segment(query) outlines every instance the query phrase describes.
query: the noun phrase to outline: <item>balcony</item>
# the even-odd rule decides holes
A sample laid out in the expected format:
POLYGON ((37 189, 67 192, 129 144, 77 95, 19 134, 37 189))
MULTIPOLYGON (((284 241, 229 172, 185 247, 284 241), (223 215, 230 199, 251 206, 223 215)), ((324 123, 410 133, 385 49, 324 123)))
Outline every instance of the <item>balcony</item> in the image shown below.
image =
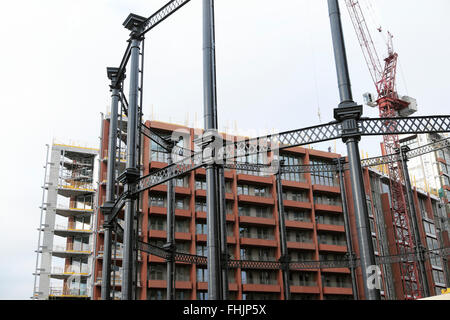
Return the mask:
POLYGON ((326 204, 321 204, 318 203, 314 204, 315 211, 330 212, 342 213, 343 212, 342 207, 342 205, 326 204))
POLYGON ((292 249, 307 250, 315 250, 315 244, 311 242, 310 243, 302 242, 298 242, 288 241, 287 244, 288 249, 292 249))
POLYGON ((306 286, 298 284, 291 284, 290 287, 291 293, 302 294, 320 294, 320 290, 316 283, 314 283, 314 286, 306 286))
POLYGON ((56 225, 54 230, 54 234, 61 237, 75 237, 73 236, 82 237, 87 237, 91 235, 92 233, 92 229, 91 231, 90 226, 85 226, 90 228, 88 229, 80 229, 74 224, 70 224, 68 225, 56 225))
POLYGON ((67 197, 74 197, 78 195, 82 195, 88 193, 95 193, 96 190, 94 188, 92 183, 79 182, 75 181, 68 182, 66 181, 62 181, 62 183, 57 186, 57 193, 62 196, 67 197))
POLYGON ((335 194, 340 194, 340 187, 337 183, 335 186, 329 186, 317 184, 315 184, 311 187, 313 187, 313 191, 335 194))
POLYGON ((327 231, 334 232, 345 233, 345 227, 342 225, 323 224, 318 223, 320 224, 317 224, 317 230, 320 231, 327 231))
POLYGON ((275 201, 272 197, 263 197, 247 195, 241 195, 238 195, 238 201, 242 203, 261 204, 270 205, 274 205, 275 201))
POLYGON ((55 210, 58 215, 69 218, 70 217, 81 217, 79 218, 86 217, 91 217, 95 211, 92 209, 73 208, 67 207, 57 207, 55 210))
POLYGON ((283 200, 284 207, 287 208, 292 208, 307 209, 311 209, 312 207, 311 203, 307 202, 301 202, 290 200, 283 200))
POLYGON ((276 284, 258 284, 252 283, 254 284, 243 284, 242 287, 242 291, 245 292, 268 292, 277 293, 281 292, 281 288, 280 285, 276 284))
POLYGON ((61 258, 68 258, 81 257, 89 255, 92 253, 92 248, 88 245, 72 244, 68 244, 67 247, 61 246, 54 246, 52 253, 53 256, 61 258))
POLYGON ((347 252, 347 248, 345 243, 343 244, 325 244, 321 243, 320 245, 319 243, 319 250, 321 251, 332 252, 341 253, 345 253, 347 252))
POLYGON ((81 278, 85 278, 89 277, 90 273, 90 271, 86 268, 82 268, 81 270, 78 268, 76 269, 72 267, 65 267, 67 268, 61 267, 53 267, 52 270, 51 274, 51 278, 62 280, 64 280, 72 276, 81 277, 81 278))
POLYGON ((256 183, 266 185, 271 185, 273 184, 273 180, 272 176, 266 177, 268 176, 260 176, 244 174, 237 174, 237 178, 238 182, 243 182, 256 183))
POLYGON ((65 286, 63 287, 51 287, 50 290, 49 298, 52 299, 63 299, 67 298, 74 299, 88 299, 89 297, 88 293, 86 288, 82 289, 68 288, 70 287, 65 286))
POLYGON ((239 216, 239 223, 245 224, 249 224, 265 226, 274 226, 276 225, 275 220, 274 218, 266 218, 250 216, 246 216, 242 215, 243 216, 239 216))
MULTIPOLYGON (((261 247, 271 247, 273 248, 277 247, 277 240, 267 239, 252 238, 252 235, 242 235, 240 239, 240 245, 256 246, 261 247)), ((253 236, 256 237, 256 235, 253 236)))

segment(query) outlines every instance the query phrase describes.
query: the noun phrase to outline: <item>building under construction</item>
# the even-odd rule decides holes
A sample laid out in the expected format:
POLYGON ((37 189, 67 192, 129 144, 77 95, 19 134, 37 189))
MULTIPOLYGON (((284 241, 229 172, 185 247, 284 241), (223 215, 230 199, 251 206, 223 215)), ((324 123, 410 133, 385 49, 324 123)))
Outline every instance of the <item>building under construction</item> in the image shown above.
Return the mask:
MULTIPOLYGON (((229 299, 285 299, 281 270, 272 268, 269 263, 264 269, 264 262, 279 261, 281 256, 280 227, 278 212, 276 178, 248 170, 225 169, 226 219, 227 247, 230 259, 258 261, 259 265, 255 266, 232 268, 228 269, 229 299)), ((301 173, 284 173, 282 177, 282 190, 288 251, 291 262, 335 262, 344 261, 353 256, 357 259, 359 254, 352 197, 348 171, 345 172, 345 198, 342 197, 338 174, 329 172, 301 173), (347 240, 343 207, 343 199, 348 207, 350 227, 347 240)), ((375 255, 379 257, 382 280, 381 294, 383 299, 404 299, 403 282, 398 264, 389 258, 397 256, 389 201, 389 181, 381 166, 377 170, 364 168, 364 176, 375 255)), ((178 178, 175 183, 175 240, 177 252, 198 256, 207 256, 205 169, 198 169, 178 178)), ((360 269, 356 268, 352 282, 352 268, 334 267, 319 267, 310 269, 289 272, 290 298, 304 300, 365 299, 360 269)), ((445 213, 441 208, 440 198, 416 189, 413 195, 419 209, 415 215, 419 225, 421 242, 430 253, 426 262, 426 272, 428 279, 427 297, 447 287, 445 255, 438 249, 450 246, 442 237, 444 231, 438 221, 445 213)), ((140 199, 136 224, 139 240, 163 248, 167 241, 167 182, 143 193, 140 199)), ((167 259, 138 250, 136 261, 136 299, 167 299, 167 259)), ((208 271, 205 265, 195 263, 177 262, 175 268, 175 299, 208 299, 207 288, 208 271)), ((288 165, 331 165, 341 158, 338 154, 297 147, 281 151, 280 158, 288 165)), ((141 170, 145 175, 167 166, 168 153, 147 137, 142 136, 141 170)), ((104 217, 98 209, 94 270, 93 277, 93 299, 99 299, 101 295, 104 235, 103 229, 104 217)), ((120 298, 123 244, 118 231, 113 241, 112 252, 111 297, 120 298)), ((98 191, 99 207, 105 199, 110 118, 106 116, 102 124, 101 155, 103 155, 100 170, 101 183, 98 191)), ((181 129, 190 133, 191 140, 182 142, 185 147, 193 146, 195 140, 202 130, 148 120, 145 125, 160 136, 170 137, 173 131, 181 129)), ((117 147, 117 175, 124 169, 122 147, 117 147)), ((126 118, 118 130, 118 144, 123 139, 126 118)), ((258 158, 250 157, 239 161, 258 164, 258 158)), ((116 195, 121 193, 122 184, 116 184, 116 195)), ((123 211, 119 215, 119 224, 123 224, 123 211)), ((416 285, 416 280, 412 279, 411 285, 416 285)), ((232 140, 238 137, 226 137, 232 140)))
POLYGON ((72 298, 86 299, 90 297, 92 258, 93 230, 95 214, 94 205, 96 197, 96 190, 94 186, 94 169, 96 165, 95 161, 98 154, 98 149, 57 143, 53 143, 47 150, 40 223, 38 230, 39 236, 37 251, 34 288, 32 299, 44 300, 49 299, 63 299, 72 298))

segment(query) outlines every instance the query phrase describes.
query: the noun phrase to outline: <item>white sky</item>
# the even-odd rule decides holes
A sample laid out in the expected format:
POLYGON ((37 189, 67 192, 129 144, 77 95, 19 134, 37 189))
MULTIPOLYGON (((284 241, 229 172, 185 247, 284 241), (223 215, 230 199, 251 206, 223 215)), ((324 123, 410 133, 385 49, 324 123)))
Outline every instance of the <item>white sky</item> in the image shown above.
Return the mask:
MULTIPOLYGON (((32 293, 37 232, 46 143, 52 143, 52 138, 97 147, 100 128, 100 114, 109 108, 110 96, 106 74, 106 66, 118 66, 126 46, 128 32, 121 24, 130 12, 149 17, 167 0, 39 0, 14 0, 0 4, 1 74, 0 82, 1 102, 4 117, 1 133, 4 150, 1 160, 1 197, 2 209, 0 215, 0 299, 28 299, 32 293)), ((326 1, 300 0, 216 0, 216 38, 219 123, 222 130, 236 126, 242 131, 259 132, 272 129, 284 131, 319 124, 317 111, 320 106, 323 123, 332 121, 332 110, 339 102, 326 1)), ((445 17, 450 11, 450 2, 446 0, 421 1, 417 0, 402 1, 378 0, 376 7, 385 27, 395 35, 395 47, 400 56, 399 91, 417 98, 419 105, 418 115, 449 114, 448 102, 450 65, 450 47, 447 34, 450 29, 450 20, 445 17)), ((156 119, 183 123, 188 116, 192 126, 197 113, 197 123, 202 127, 202 63, 201 0, 194 0, 146 36, 144 113, 147 119, 153 113, 156 119)), ((375 91, 343 1, 341 7, 355 101, 362 103, 362 93, 375 91)), ((378 156, 380 138, 363 139, 360 147, 371 156, 378 156)), ((377 110, 365 108, 365 116, 377 117, 377 110)), ((338 141, 337 150, 345 155, 345 147, 338 141)), ((330 142, 319 146, 324 150, 335 143, 330 142)), ((385 56, 385 47, 381 45, 378 54, 385 56)))

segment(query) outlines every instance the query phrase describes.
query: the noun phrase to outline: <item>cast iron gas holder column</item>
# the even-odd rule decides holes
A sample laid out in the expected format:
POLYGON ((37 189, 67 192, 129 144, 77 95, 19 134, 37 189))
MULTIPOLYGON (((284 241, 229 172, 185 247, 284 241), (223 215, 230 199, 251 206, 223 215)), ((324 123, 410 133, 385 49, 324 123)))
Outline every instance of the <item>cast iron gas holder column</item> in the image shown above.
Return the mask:
POLYGON ((101 208, 104 216, 104 246, 102 272, 101 295, 101 300, 107 300, 111 299, 110 293, 111 283, 111 258, 112 232, 113 224, 111 220, 111 215, 114 204, 114 193, 116 177, 115 171, 116 167, 117 128, 118 118, 118 104, 121 84, 117 82, 118 68, 107 68, 107 75, 111 82, 110 86, 112 94, 109 134, 108 153, 107 183, 106 186, 106 197, 105 202, 101 208))
POLYGON ((345 180, 344 173, 345 158, 341 158, 333 160, 336 166, 337 173, 339 178, 341 195, 344 221, 346 238, 347 249, 347 253, 350 263, 350 267, 349 265, 351 275, 353 296, 354 300, 358 300, 358 291, 356 278, 355 255, 353 249, 353 245, 351 235, 350 222, 348 208, 346 192, 345 180))
POLYGON ((281 253, 280 260, 282 268, 282 272, 284 291, 284 300, 291 300, 289 277, 289 265, 290 259, 287 246, 287 239, 286 230, 285 215, 283 199, 282 178, 282 168, 285 162, 282 159, 278 164, 278 170, 276 174, 276 189, 277 193, 278 213, 279 225, 280 245, 281 253))
POLYGON ((131 196, 131 191, 134 189, 136 181, 140 176, 140 172, 137 167, 137 156, 136 152, 137 146, 137 134, 138 130, 137 121, 138 116, 139 78, 139 62, 140 52, 142 25, 146 18, 133 14, 130 14, 123 24, 127 29, 131 30, 130 65, 129 105, 128 110, 127 143, 127 157, 126 168, 122 175, 119 177, 119 181, 124 182, 124 191, 127 195, 125 206, 125 224, 123 242, 124 242, 122 288, 122 300, 129 300, 133 299, 133 266, 134 222, 134 218, 136 214, 136 196, 131 196))
POLYGON ((342 124, 342 137, 343 141, 347 146, 351 184, 355 213, 356 226, 358 238, 362 277, 363 278, 365 297, 368 300, 380 300, 380 290, 374 285, 369 284, 371 268, 376 266, 376 262, 374 253, 367 206, 366 201, 366 197, 358 144, 361 138, 361 134, 358 125, 358 121, 361 117, 362 113, 362 106, 358 106, 353 100, 344 39, 340 15, 338 0, 328 0, 329 14, 335 59, 339 91, 341 102, 338 108, 334 110, 334 118, 342 124))
POLYGON ((415 206, 412 188, 409 173, 407 161, 408 161, 408 157, 407 153, 411 150, 408 146, 402 146, 398 152, 399 152, 402 169, 402 173, 403 173, 409 210, 407 210, 409 221, 410 219, 413 229, 413 237, 414 245, 416 248, 418 264, 420 272, 420 282, 422 285, 424 297, 428 297, 430 295, 429 291, 428 282, 426 272, 424 254, 425 248, 422 243, 420 237, 420 232, 418 226, 416 206, 415 206))
MULTIPOLYGON (((220 197, 218 187, 219 174, 217 165, 214 160, 206 164, 206 172, 207 194, 206 198, 207 206, 207 238, 208 262, 208 300, 222 300, 222 293, 220 253, 220 229, 219 225, 220 221, 219 202, 220 197)), ((215 50, 214 8, 214 0, 203 0, 203 76, 204 98, 204 120, 205 136, 212 138, 217 135, 218 124, 217 113, 216 71, 215 50)), ((210 155, 214 158, 214 154, 210 155)))

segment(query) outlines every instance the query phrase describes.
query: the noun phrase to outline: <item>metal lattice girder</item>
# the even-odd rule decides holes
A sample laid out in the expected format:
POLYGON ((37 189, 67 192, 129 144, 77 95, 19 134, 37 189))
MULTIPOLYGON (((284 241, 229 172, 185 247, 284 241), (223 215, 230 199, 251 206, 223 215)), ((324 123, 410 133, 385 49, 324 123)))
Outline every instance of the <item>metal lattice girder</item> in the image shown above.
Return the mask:
POLYGON ((176 252, 174 255, 175 261, 182 262, 199 265, 207 265, 207 257, 203 256, 193 255, 184 253, 176 252))
POLYGON ((370 167, 377 166, 390 163, 399 162, 400 158, 398 154, 392 154, 384 156, 383 156, 366 159, 361 160, 361 165, 364 167, 370 167))
MULTIPOLYGON (((353 262, 353 267, 358 267, 360 263, 359 259, 355 259, 352 263, 351 259, 344 259, 340 260, 312 261, 289 262, 289 270, 296 270, 320 269, 339 268, 349 268, 353 262)), ((257 269, 265 269, 278 270, 282 268, 282 262, 278 261, 263 261, 241 260, 228 260, 228 268, 257 269)), ((392 256, 382 256, 376 257, 376 261, 377 265, 388 264, 403 262, 410 262, 418 260, 415 252, 405 252, 405 253, 392 256)), ((139 240, 137 249, 156 256, 163 258, 167 260, 171 257, 171 252, 165 249, 139 240)), ((207 265, 207 257, 178 252, 173 252, 173 254, 175 261, 199 265, 207 265)), ((447 256, 450 255, 450 248, 441 248, 423 252, 427 260, 431 254, 447 256)))
POLYGON ((202 152, 200 152, 195 154, 191 157, 179 162, 174 163, 166 167, 156 171, 137 180, 136 189, 131 193, 136 194, 163 183, 167 181, 182 175, 199 168, 203 166, 202 157, 202 152))
POLYGON ((170 253, 166 250, 157 246, 144 242, 140 241, 138 241, 138 247, 137 249, 153 255, 157 256, 161 258, 167 259, 170 257, 170 253))
POLYGON ((281 172, 284 173, 309 173, 330 172, 336 172, 338 168, 337 165, 331 164, 319 164, 315 165, 300 165, 284 166, 281 168, 281 172))
MULTIPOLYGON (((227 161, 239 157, 260 153, 264 153, 278 149, 280 150, 315 143, 342 138, 342 125, 336 121, 328 124, 296 130, 284 132, 276 135, 272 135, 239 141, 226 145, 217 152, 216 159, 221 159, 228 165, 227 161)), ((424 117, 372 119, 362 119, 358 121, 362 135, 370 136, 375 135, 407 134, 414 133, 450 132, 450 116, 432 116, 428 117, 424 117)), ((202 152, 199 152, 186 159, 164 168, 139 179, 137 189, 132 193, 138 193, 158 185, 178 176, 182 175, 205 165, 202 152)), ((331 167, 324 167, 325 170, 332 170, 331 167)))
POLYGON ((429 144, 424 146, 419 147, 411 150, 406 153, 407 158, 409 159, 423 155, 432 152, 447 148, 450 148, 450 138, 440 140, 429 144))
MULTIPOLYGON (((313 261, 295 262, 291 262, 289 265, 290 270, 316 269, 340 268, 349 268, 352 261, 348 260, 337 260, 335 261, 313 261)), ((355 267, 359 266, 359 260, 355 260, 354 265, 355 267)))
POLYGON ((250 139, 242 140, 226 145, 223 149, 218 151, 217 158, 227 160, 259 153, 264 153, 278 149, 284 149, 331 140, 337 139, 341 137, 341 125, 337 122, 333 122, 329 124, 322 125, 284 132, 275 135, 271 135, 250 139))
POLYGON ((141 125, 141 133, 160 146, 168 152, 170 152, 174 154, 174 155, 188 157, 186 156, 190 156, 194 153, 193 152, 192 150, 188 149, 175 145, 174 141, 160 135, 150 128, 148 127, 143 123, 141 125))
POLYGON ((268 269, 277 270, 281 269, 282 265, 282 263, 277 261, 260 261, 240 260, 230 260, 228 264, 229 268, 233 268, 252 269, 268 269))
POLYGON ((117 199, 114 204, 114 206, 111 215, 110 221, 114 221, 118 214, 123 208, 126 202, 126 199, 129 194, 130 193, 124 192, 117 198, 117 199))
POLYGON ((420 134, 423 133, 435 133, 450 132, 450 116, 426 116, 424 117, 392 118, 366 119, 362 119, 358 121, 361 135, 365 136, 382 135, 420 134))
POLYGON ((143 35, 155 27, 179 9, 190 1, 191 0, 172 0, 165 5, 155 13, 151 16, 143 23, 143 27, 144 31, 140 34, 143 35))

